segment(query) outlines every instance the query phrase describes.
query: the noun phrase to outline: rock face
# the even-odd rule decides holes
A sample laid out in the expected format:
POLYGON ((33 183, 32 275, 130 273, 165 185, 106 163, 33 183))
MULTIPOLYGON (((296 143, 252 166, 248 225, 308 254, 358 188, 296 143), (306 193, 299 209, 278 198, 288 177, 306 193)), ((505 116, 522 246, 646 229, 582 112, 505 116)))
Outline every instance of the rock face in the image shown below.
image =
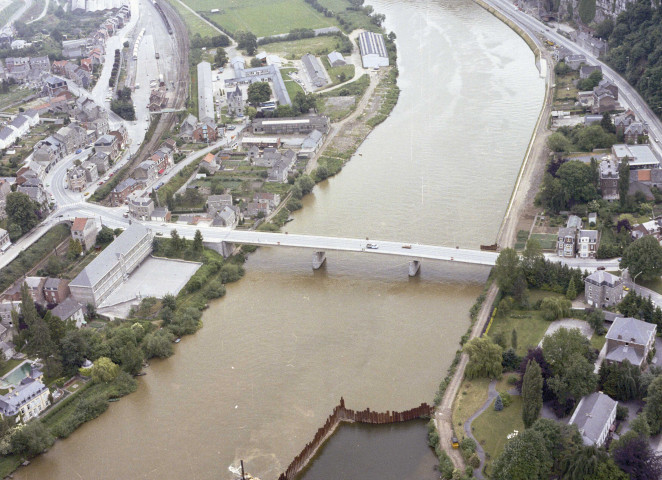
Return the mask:
MULTIPOLYGON (((620 13, 624 11, 628 4, 637 0, 542 0, 540 3, 541 8, 549 12, 558 13, 561 19, 572 19, 579 23, 588 24, 592 22, 599 23, 608 18, 616 18, 620 13)), ((529 0, 529 4, 538 6, 538 0, 529 0)))

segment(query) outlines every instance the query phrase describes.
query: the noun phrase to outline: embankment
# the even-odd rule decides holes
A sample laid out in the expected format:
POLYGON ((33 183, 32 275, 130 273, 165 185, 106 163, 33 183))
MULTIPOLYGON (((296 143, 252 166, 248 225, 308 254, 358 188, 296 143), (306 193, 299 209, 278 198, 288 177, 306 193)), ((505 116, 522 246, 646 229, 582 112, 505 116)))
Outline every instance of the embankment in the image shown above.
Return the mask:
POLYGON ((434 408, 424 403, 419 406, 409 410, 398 412, 372 412, 369 408, 360 412, 345 408, 344 398, 340 398, 340 404, 335 407, 323 426, 319 428, 311 442, 307 443, 299 455, 291 462, 286 471, 279 476, 278 480, 292 480, 304 469, 320 447, 336 429, 340 422, 352 422, 374 424, 387 424, 404 422, 432 415, 434 408))

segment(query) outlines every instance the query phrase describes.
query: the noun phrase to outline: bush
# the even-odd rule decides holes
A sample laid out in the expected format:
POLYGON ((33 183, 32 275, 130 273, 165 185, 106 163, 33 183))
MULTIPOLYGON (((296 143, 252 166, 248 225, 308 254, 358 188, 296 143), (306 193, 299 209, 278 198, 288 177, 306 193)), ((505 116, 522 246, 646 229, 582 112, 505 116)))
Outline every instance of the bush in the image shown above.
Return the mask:
POLYGON ((621 421, 625 420, 628 416, 629 410, 626 406, 622 405, 619 403, 617 406, 616 416, 616 420, 621 421))
POLYGON ((466 461, 470 456, 476 452, 476 443, 472 438, 466 437, 460 442, 460 449, 466 461))
POLYGON ((501 392, 500 395, 504 408, 505 408, 509 407, 512 403, 512 399, 511 395, 507 392, 501 392))
POLYGON ((477 454, 478 453, 474 453, 469 457, 468 461, 468 465, 473 469, 476 469, 480 467, 480 459, 477 454))

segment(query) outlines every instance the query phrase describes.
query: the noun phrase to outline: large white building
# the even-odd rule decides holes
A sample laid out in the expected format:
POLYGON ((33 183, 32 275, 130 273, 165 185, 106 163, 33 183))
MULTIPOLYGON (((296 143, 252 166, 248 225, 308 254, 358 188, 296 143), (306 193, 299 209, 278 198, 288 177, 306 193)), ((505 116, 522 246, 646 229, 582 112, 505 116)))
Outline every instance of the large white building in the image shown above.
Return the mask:
POLYGON ((81 305, 91 304, 98 306, 123 282, 127 279, 130 273, 137 268, 144 259, 151 253, 153 236, 150 230, 138 223, 133 223, 107 247, 75 278, 68 284, 72 295, 81 305))
POLYGON ((390 65, 389 64, 389 58, 383 35, 372 32, 363 32, 359 34, 358 38, 362 61, 364 68, 376 68, 390 65))
POLYGON ((200 121, 204 121, 207 119, 214 121, 215 117, 213 97, 212 78, 211 65, 207 62, 202 62, 197 65, 198 85, 198 91, 199 113, 198 117, 200 121))

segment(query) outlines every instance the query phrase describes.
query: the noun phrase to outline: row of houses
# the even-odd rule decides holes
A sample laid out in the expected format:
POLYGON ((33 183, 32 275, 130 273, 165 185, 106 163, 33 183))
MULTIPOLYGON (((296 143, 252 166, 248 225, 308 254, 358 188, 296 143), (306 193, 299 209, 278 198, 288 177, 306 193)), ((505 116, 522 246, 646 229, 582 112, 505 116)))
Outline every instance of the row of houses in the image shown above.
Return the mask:
POLYGON ((33 85, 41 84, 42 79, 44 75, 50 73, 51 69, 51 63, 48 56, 39 56, 37 57, 8 57, 4 59, 4 65, 0 61, 0 80, 12 80, 18 83, 27 83, 33 85))
POLYGON ((599 230, 582 229, 582 220, 578 217, 574 215, 570 215, 567 222, 566 227, 559 228, 557 239, 557 255, 561 257, 567 257, 572 258, 576 257, 585 258, 595 258, 599 243, 599 230))
POLYGON ((216 123, 213 119, 207 118, 200 120, 190 113, 184 120, 180 126, 179 135, 181 139, 187 142, 212 143, 218 139, 218 131, 216 123))
POLYGON ((6 149, 14 145, 16 141, 31 130, 30 129, 38 124, 40 119, 39 114, 36 110, 27 110, 29 111, 17 115, 12 121, 0 130, 0 149, 6 149))
POLYGON ((90 87, 92 83, 92 76, 93 68, 95 64, 90 58, 80 60, 80 65, 68 60, 54 61, 52 65, 52 70, 54 74, 64 76, 64 77, 73 81, 78 85, 86 89, 90 87))

